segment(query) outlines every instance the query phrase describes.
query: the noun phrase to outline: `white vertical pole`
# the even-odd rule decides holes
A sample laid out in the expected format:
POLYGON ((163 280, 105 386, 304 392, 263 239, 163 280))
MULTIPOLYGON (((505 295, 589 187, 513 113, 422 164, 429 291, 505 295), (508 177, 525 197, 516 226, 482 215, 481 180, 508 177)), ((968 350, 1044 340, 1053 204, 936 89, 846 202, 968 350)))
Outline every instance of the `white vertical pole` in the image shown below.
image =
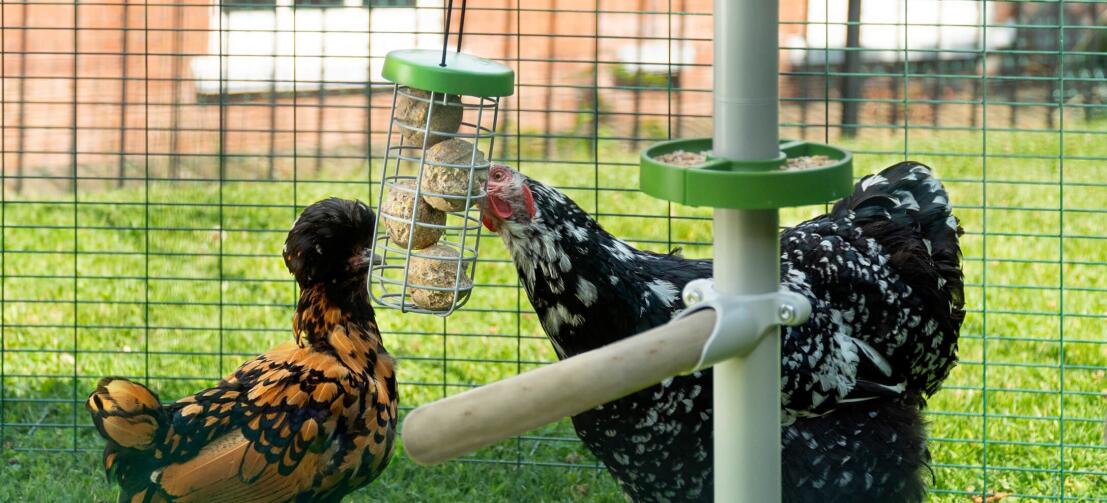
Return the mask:
MULTIPOLYGON (((778 157, 778 0, 714 0, 714 155, 736 160, 766 160, 778 157)), ((714 457, 716 502, 779 502, 781 497, 780 404, 780 330, 775 328, 749 355, 724 361, 714 367, 714 457)), ((721 294, 758 294, 777 291, 779 282, 778 210, 742 210, 716 209, 714 215, 714 276, 716 288, 721 294)))

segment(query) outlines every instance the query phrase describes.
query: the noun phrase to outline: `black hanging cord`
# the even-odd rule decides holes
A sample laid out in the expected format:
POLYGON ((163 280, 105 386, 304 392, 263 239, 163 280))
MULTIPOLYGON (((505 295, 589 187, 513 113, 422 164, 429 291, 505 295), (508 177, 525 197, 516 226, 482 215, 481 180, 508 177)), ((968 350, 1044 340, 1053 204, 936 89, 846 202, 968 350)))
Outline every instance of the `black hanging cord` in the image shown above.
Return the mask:
POLYGON ((442 56, 440 64, 440 67, 446 67, 446 60, 449 36, 450 31, 449 30, 451 22, 451 17, 453 5, 453 0, 448 0, 446 10, 445 22, 443 32, 443 41, 442 56))
MULTIPOLYGON (((443 32, 443 46, 440 67, 447 67, 446 62, 451 20, 453 5, 453 0, 447 0, 445 22, 443 32)), ((467 0, 462 0, 461 10, 459 22, 459 27, 456 51, 460 52, 462 44, 462 40, 464 32, 464 25, 466 16, 467 0)))
POLYGON ((457 43, 457 52, 461 53, 460 52, 462 45, 462 39, 464 32, 464 26, 466 15, 467 0, 462 0, 462 3, 459 24, 459 29, 457 43))

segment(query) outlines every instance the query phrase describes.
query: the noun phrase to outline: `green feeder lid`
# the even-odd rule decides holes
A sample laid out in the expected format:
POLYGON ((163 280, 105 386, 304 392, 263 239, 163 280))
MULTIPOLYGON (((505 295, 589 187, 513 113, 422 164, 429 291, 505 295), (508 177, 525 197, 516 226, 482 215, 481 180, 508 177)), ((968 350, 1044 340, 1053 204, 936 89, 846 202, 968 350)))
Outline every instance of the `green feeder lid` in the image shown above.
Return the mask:
POLYGON ((705 163, 691 166, 679 166, 659 161, 657 157, 678 151, 691 152, 711 151, 712 138, 694 138, 669 141, 656 144, 642 151, 640 163, 640 189, 651 196, 691 206, 740 209, 768 209, 821 203, 842 198, 852 192, 852 155, 846 150, 823 144, 801 141, 780 141, 781 154, 775 159, 760 161, 736 161, 708 155, 705 163), (828 159, 824 165, 799 169, 782 169, 787 160, 806 156, 824 156, 828 159))
POLYGON ((397 84, 427 91, 481 97, 498 97, 509 96, 514 93, 514 70, 497 62, 462 53, 451 51, 447 53, 446 66, 440 66, 442 54, 439 50, 396 50, 387 54, 381 75, 386 79, 397 84))

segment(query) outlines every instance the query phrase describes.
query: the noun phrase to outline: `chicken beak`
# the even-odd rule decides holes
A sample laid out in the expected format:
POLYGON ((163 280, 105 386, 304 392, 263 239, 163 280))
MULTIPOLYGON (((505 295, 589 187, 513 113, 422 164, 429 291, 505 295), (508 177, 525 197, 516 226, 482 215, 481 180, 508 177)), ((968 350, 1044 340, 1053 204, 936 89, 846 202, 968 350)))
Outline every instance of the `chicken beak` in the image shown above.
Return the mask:
POLYGON ((366 249, 359 258, 359 261, 362 266, 368 265, 375 266, 379 266, 384 264, 383 257, 375 253, 371 249, 366 249))

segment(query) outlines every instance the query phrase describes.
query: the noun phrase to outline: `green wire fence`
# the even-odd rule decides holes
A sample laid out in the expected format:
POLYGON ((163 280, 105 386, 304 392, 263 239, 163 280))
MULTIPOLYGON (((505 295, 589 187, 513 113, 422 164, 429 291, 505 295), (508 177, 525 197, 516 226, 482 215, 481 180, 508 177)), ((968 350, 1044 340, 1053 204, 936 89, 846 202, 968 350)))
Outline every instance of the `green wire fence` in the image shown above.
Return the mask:
MULTIPOLYGON (((290 318, 297 292, 278 255, 285 233, 302 207, 330 194, 373 201, 391 96, 379 73, 384 54, 396 48, 441 46, 442 2, 426 0, 241 0, 214 5, 208 0, 9 1, 0 6, 3 186, 0 227, 0 458, 74 459, 95 465, 100 444, 83 409, 84 398, 101 375, 121 375, 147 383, 169 401, 212 384, 248 358, 290 338, 290 318)), ((1107 144, 1107 1, 859 0, 782 0, 782 135, 838 144, 855 151, 857 176, 908 158, 930 164, 945 181, 966 231, 963 242, 969 316, 962 332, 960 365, 929 405, 934 499, 944 501, 1107 501, 1107 144)), ((472 0, 466 22, 465 51, 506 62, 517 71, 518 92, 503 104, 502 138, 493 157, 560 187, 616 234, 655 252, 682 246, 688 256, 710 256, 709 212, 662 203, 637 192, 637 149, 659 139, 709 135, 711 124, 711 1, 702 0, 472 0)), ((379 310, 386 346, 399 357, 403 409, 542 365, 554 358, 498 237, 486 236, 472 300, 448 320, 379 310)), ((507 464, 506 495, 526 494, 519 470, 554 481, 572 471, 601 472, 565 422, 487 450, 460 463, 475 470, 507 464)), ((826 211, 816 206, 783 212, 787 225, 826 211)), ((601 483, 578 498, 618 498, 614 484, 601 483)))

